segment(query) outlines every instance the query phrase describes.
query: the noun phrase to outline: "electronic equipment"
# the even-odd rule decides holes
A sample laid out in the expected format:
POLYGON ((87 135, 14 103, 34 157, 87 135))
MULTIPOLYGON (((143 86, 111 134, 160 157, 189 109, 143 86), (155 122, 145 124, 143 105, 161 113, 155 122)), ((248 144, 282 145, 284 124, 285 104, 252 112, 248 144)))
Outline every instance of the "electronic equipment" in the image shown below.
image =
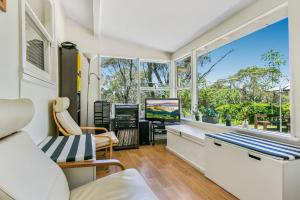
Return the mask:
POLYGON ((139 144, 142 145, 149 145, 150 143, 150 125, 149 121, 145 120, 139 120, 139 144))
POLYGON ((118 146, 114 147, 115 151, 116 150, 131 148, 139 148, 139 122, 138 124, 139 118, 139 105, 137 104, 116 104, 115 107, 115 128, 116 134, 119 140, 118 146))
POLYGON ((180 100, 177 98, 168 98, 164 99, 154 98, 146 98, 145 101, 145 119, 150 121, 175 122, 179 122, 180 120, 180 100))
MULTIPOLYGON (((94 104, 94 123, 96 127, 103 127, 109 130, 110 130, 110 124, 111 124, 110 120, 111 106, 110 102, 104 101, 95 101, 94 104)), ((96 134, 98 134, 102 132, 103 131, 96 131, 96 134)))

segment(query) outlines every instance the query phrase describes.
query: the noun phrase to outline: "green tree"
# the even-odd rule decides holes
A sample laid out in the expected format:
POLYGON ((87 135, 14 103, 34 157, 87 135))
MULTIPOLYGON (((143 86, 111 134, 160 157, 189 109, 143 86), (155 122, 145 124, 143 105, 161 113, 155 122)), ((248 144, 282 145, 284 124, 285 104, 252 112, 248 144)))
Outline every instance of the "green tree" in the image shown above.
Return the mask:
POLYGON ((280 67, 286 64, 287 61, 286 60, 282 54, 281 55, 280 51, 273 49, 271 49, 269 50, 263 54, 262 53, 261 59, 267 63, 266 66, 278 68, 276 69, 280 70, 280 67))
POLYGON ((137 92, 136 94, 137 88, 137 61, 130 59, 108 58, 102 58, 102 74, 105 78, 105 82, 103 83, 102 92, 102 97, 107 100, 111 102, 124 103, 135 103, 137 99, 137 92))
POLYGON ((237 73, 227 79, 230 86, 241 91, 243 101, 262 102, 263 102, 267 101, 266 96, 267 98, 266 92, 272 88, 273 88, 273 83, 279 83, 282 74, 279 69, 278 69, 274 67, 265 67, 251 66, 244 69, 239 70, 237 73))

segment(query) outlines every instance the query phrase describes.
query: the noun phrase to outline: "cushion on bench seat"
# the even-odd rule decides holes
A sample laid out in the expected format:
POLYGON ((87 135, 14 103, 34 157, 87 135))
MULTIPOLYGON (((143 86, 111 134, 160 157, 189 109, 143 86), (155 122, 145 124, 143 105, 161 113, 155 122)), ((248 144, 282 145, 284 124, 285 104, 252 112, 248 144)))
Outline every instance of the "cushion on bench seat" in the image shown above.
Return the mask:
POLYGON ((229 132, 229 133, 207 134, 205 135, 208 137, 216 139, 236 145, 241 147, 255 151, 281 159, 286 160, 292 160, 299 159, 300 157, 300 147, 294 146, 273 141, 265 139, 250 136, 242 134, 234 133, 229 132))

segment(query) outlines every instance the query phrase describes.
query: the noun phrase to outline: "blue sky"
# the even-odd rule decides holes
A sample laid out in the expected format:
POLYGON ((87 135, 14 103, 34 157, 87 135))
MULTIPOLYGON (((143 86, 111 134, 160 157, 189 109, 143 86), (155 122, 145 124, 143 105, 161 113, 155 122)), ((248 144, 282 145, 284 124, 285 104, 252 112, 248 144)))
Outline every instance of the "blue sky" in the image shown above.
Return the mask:
MULTIPOLYGON (((234 74, 241 69, 250 66, 265 66, 265 62, 261 60, 261 55, 271 49, 279 50, 287 61, 286 65, 281 67, 281 71, 286 75, 289 76, 289 67, 288 61, 289 57, 288 28, 288 19, 286 18, 248 35, 210 52, 212 58, 212 62, 218 59, 227 52, 232 49, 236 50, 225 58, 222 62, 218 64, 212 72, 207 76, 207 80, 212 82, 220 79, 224 79, 229 76, 234 74)), ((208 65, 197 69, 199 70, 206 71, 210 65, 208 65)))

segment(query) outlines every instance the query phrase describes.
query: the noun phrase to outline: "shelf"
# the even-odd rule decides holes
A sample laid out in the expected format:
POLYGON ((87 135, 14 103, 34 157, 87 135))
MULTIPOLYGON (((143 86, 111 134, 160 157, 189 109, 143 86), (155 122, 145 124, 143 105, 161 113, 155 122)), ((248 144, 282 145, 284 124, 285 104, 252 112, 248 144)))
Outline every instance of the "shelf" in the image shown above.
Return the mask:
POLYGON ((139 145, 134 144, 136 145, 131 145, 117 146, 114 147, 114 150, 118 150, 129 149, 134 149, 132 148, 138 149, 139 147, 139 145))

